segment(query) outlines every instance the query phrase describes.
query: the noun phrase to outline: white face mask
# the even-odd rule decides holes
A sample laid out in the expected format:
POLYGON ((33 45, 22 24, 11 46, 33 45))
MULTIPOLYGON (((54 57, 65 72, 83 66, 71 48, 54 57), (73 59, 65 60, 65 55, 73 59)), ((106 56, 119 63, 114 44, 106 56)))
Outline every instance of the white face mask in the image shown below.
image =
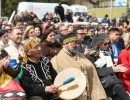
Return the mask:
POLYGON ((74 50, 71 45, 71 43, 68 44, 68 48, 69 52, 73 55, 76 55, 78 51, 79 50, 74 50))

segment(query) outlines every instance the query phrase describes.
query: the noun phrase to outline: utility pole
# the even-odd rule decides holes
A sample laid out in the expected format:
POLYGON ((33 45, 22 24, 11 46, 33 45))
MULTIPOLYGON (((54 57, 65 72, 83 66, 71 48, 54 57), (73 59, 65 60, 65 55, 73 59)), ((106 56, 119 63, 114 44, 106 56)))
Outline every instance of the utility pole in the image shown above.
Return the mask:
POLYGON ((129 0, 127 0, 127 12, 128 14, 129 6, 129 0))
POLYGON ((112 0, 111 0, 110 5, 110 23, 112 20, 112 10, 113 4, 112 0))

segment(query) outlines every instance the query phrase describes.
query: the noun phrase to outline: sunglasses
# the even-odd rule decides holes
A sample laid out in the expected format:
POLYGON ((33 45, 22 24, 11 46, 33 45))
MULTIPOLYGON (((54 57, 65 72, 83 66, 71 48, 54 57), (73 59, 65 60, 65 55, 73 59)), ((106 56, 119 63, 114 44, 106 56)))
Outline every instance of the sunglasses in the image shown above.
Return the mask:
POLYGON ((110 46, 111 44, 111 42, 107 42, 109 43, 103 43, 104 46, 108 46, 106 45, 110 46))

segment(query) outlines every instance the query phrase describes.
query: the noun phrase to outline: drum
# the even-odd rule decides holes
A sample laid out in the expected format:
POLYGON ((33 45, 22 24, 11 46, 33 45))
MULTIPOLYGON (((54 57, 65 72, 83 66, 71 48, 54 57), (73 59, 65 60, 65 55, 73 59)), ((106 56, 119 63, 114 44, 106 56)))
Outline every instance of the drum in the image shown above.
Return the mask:
POLYGON ((58 92, 57 92, 59 97, 62 99, 74 99, 80 96, 84 91, 86 87, 86 78, 83 72, 80 70, 76 68, 68 68, 64 70, 59 73, 56 77, 54 83, 54 85, 59 86, 61 87, 58 88, 58 92), (75 80, 65 85, 61 85, 66 79, 70 78, 73 77, 74 79, 75 80))

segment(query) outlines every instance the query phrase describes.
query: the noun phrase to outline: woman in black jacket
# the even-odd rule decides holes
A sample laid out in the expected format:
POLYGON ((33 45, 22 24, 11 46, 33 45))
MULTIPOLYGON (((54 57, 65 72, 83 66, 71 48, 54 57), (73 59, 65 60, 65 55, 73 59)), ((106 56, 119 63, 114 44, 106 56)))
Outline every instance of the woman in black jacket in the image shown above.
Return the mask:
POLYGON ((97 73, 104 88, 106 92, 107 96, 112 98, 112 100, 130 100, 130 98, 128 94, 127 94, 122 86, 123 83, 118 79, 117 78, 115 73, 122 72, 124 72, 128 70, 129 69, 127 69, 122 65, 114 65, 112 57, 112 53, 110 48, 111 46, 111 42, 107 34, 101 33, 103 34, 98 34, 94 36, 92 41, 91 48, 88 54, 88 59, 95 65, 97 72, 97 73))

